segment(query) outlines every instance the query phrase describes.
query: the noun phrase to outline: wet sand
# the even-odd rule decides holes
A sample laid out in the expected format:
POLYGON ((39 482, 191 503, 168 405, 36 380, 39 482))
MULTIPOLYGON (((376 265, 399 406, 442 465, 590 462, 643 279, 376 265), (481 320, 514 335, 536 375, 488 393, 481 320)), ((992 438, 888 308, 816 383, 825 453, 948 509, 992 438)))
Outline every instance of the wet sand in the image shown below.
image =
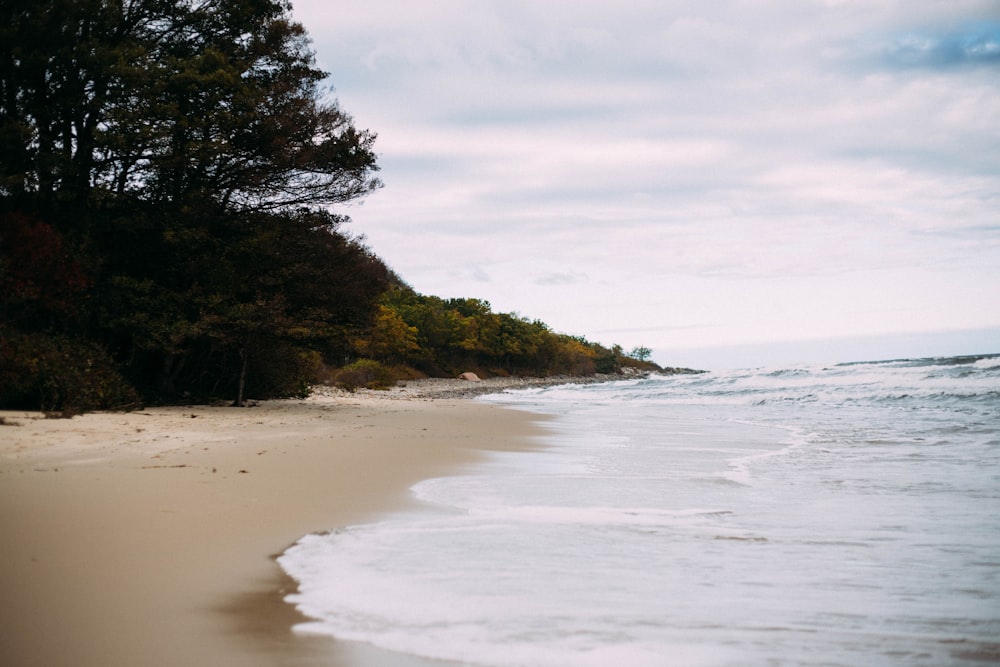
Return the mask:
POLYGON ((326 389, 305 400, 265 402, 253 408, 203 407, 152 408, 132 413, 93 413, 69 419, 46 419, 36 413, 1 412, 7 424, 0 427, 0 664, 13 667, 254 666, 414 666, 435 664, 327 638, 296 634, 291 627, 304 619, 282 597, 295 588, 273 559, 303 535, 367 521, 415 505, 408 488, 421 479, 457 472, 482 460, 490 450, 528 449, 541 431, 535 415, 461 399, 472 387, 445 380, 422 392, 419 383, 389 392, 343 393, 326 389))

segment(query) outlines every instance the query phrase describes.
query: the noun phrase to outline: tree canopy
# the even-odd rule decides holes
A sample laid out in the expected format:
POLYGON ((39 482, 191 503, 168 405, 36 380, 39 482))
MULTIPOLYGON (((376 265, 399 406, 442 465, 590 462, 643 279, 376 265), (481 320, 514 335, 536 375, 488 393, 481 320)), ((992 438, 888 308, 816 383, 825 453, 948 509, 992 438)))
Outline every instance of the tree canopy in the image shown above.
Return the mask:
POLYGON ((44 388, 54 382, 33 372, 20 344, 15 356, 13 342, 44 335, 108 353, 126 381, 147 396, 163 398, 233 393, 240 401, 247 381, 260 396, 300 391, 315 355, 346 355, 351 329, 367 326, 389 277, 386 268, 363 244, 343 233, 344 217, 329 213, 330 207, 360 198, 379 187, 373 133, 358 128, 321 87, 327 74, 316 68, 305 29, 291 19, 289 3, 273 0, 11 0, 0 5, 0 219, 0 279, 3 283, 0 359, 19 381, 5 386, 17 401, 59 404, 61 392, 44 388))
POLYGON ((342 203, 364 195, 378 186, 372 133, 354 128, 351 118, 320 93, 325 74, 316 68, 304 28, 289 18, 290 4, 273 0, 244 0, 240 2, 173 0, 15 0, 4 3, 0 39, 6 46, 0 65, 0 146, 4 155, 1 185, 5 195, 35 204, 55 198, 83 203, 99 197, 123 197, 159 205, 177 206, 208 201, 227 209, 271 210, 342 203))
POLYGON ((390 365, 401 365, 434 376, 451 376, 464 371, 474 371, 485 376, 506 375, 550 376, 555 375, 585 375, 617 372, 625 365, 652 371, 658 368, 654 363, 625 356, 619 346, 608 348, 580 337, 553 332, 544 322, 509 313, 494 313, 489 302, 473 298, 444 298, 422 295, 404 286, 397 286, 383 294, 376 323, 356 349, 357 354, 390 365))

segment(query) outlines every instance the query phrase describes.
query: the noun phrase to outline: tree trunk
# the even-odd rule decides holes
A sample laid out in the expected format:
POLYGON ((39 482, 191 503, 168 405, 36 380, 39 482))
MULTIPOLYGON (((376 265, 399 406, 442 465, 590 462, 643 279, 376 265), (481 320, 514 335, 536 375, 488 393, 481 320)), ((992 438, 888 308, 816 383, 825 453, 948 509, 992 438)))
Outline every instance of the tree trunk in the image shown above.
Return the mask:
POLYGON ((240 348, 241 368, 238 384, 237 397, 234 403, 234 407, 244 407, 244 394, 246 375, 249 355, 246 347, 240 348))

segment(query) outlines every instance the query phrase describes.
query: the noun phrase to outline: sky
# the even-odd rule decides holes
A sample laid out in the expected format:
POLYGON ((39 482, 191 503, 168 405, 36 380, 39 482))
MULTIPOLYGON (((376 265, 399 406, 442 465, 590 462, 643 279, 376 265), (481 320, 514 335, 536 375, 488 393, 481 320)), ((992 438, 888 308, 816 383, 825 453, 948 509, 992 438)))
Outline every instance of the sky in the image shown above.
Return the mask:
POLYGON ((1000 2, 983 0, 576 0, 368 0, 363 3, 293 0, 293 17, 305 25, 336 98, 358 127, 374 130, 384 188, 342 211, 353 219, 349 227, 417 291, 434 296, 485 298, 495 310, 544 321, 554 330, 609 345, 649 347, 659 364, 703 367, 1000 352, 1000 2))

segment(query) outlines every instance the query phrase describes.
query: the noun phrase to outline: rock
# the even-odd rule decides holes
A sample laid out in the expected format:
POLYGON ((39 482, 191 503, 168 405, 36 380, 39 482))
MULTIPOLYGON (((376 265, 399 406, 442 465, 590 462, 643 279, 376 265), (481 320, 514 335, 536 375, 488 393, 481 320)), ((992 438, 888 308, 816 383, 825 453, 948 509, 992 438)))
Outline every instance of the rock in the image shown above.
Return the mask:
POLYGON ((463 380, 477 382, 482 381, 475 373, 471 372, 464 372, 458 376, 458 379, 463 380))

